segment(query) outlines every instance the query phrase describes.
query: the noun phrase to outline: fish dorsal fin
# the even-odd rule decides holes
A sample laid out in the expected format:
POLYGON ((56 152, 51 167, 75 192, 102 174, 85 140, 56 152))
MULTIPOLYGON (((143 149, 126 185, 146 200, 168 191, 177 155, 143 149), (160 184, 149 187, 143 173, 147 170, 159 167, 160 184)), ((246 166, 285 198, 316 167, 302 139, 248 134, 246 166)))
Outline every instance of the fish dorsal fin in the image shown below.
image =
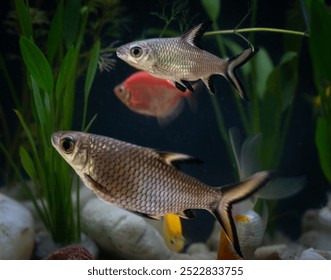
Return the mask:
POLYGON ((200 164, 202 163, 202 161, 189 155, 176 153, 164 152, 157 151, 157 153, 165 163, 178 169, 180 169, 180 165, 184 163, 189 164, 191 163, 200 164))
POLYGON ((200 42, 201 38, 208 28, 212 23, 213 22, 209 20, 202 23, 186 32, 185 34, 180 37, 191 45, 194 46, 195 46, 201 49, 200 42))

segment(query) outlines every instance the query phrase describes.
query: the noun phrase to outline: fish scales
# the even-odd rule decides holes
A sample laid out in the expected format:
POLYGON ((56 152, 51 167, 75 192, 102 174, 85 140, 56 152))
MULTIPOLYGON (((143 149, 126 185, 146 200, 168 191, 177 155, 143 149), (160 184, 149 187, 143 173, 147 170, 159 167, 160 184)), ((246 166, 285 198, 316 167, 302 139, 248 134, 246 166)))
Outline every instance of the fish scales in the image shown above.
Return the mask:
POLYGON ((172 213, 189 219, 192 215, 186 210, 195 209, 205 209, 214 215, 220 223, 225 233, 238 255, 242 257, 235 225, 232 215, 232 204, 245 199, 266 184, 270 177, 270 173, 265 171, 259 172, 239 183, 222 187, 211 187, 184 173, 175 168, 175 164, 193 159, 187 155, 161 152, 103 136, 75 131, 60 131, 52 134, 51 140, 53 145, 60 154, 72 167, 88 188, 95 192, 97 196, 106 201, 122 208, 137 212, 154 218, 172 213))
POLYGON ((155 66, 160 72, 152 70, 152 74, 158 77, 171 80, 179 76, 183 79, 190 81, 195 81, 201 78, 206 78, 212 73, 222 73, 225 69, 225 61, 214 55, 198 48, 190 46, 187 42, 178 38, 166 38, 164 39, 152 39, 146 40, 148 43, 154 50, 157 61, 155 66), (168 69, 172 69, 172 72, 169 72, 168 69))
POLYGON ((145 212, 151 215, 157 215, 169 213, 179 213, 186 209, 193 208, 210 208, 210 201, 218 198, 216 192, 197 180, 182 173, 178 179, 178 171, 171 166, 164 164, 155 154, 154 150, 146 149, 141 153, 137 146, 119 141, 113 139, 109 149, 102 149, 103 146, 109 144, 109 138, 92 135, 89 140, 90 146, 93 151, 88 167, 88 174, 103 187, 102 191, 103 199, 118 206, 131 209, 140 212, 143 204, 145 212), (211 193, 209 197, 205 196, 205 192, 211 193))

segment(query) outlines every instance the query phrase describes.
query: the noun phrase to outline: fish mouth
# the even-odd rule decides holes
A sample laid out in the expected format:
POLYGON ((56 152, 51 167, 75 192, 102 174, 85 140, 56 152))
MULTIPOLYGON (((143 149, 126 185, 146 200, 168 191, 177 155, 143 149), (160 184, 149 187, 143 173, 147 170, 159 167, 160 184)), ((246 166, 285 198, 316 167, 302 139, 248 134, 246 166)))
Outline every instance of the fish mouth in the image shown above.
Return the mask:
POLYGON ((118 58, 123 59, 123 58, 125 55, 122 48, 118 48, 116 51, 116 54, 118 58))

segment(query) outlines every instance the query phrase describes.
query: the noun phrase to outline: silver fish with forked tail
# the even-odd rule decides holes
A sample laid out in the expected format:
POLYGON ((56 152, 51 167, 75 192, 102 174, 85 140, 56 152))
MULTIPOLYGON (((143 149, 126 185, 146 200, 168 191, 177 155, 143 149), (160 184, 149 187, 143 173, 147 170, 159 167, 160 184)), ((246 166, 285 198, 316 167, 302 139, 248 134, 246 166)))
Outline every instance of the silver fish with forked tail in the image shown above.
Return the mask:
POLYGON ((179 215, 184 218, 194 217, 189 209, 205 209, 212 213, 220 223, 230 241, 239 255, 242 256, 234 223, 231 212, 232 204, 245 199, 264 185, 270 178, 270 172, 260 172, 237 184, 213 188, 179 171, 175 166, 182 162, 195 160, 188 155, 163 152, 158 152, 152 149, 131 144, 103 136, 81 132, 67 131, 60 131, 52 134, 51 140, 53 145, 64 159, 69 163, 85 184, 89 188, 100 198, 119 207, 140 213, 151 218, 156 218, 171 213, 179 215))
POLYGON ((176 87, 182 91, 188 90, 194 91, 190 82, 201 79, 210 91, 214 93, 214 89, 213 82, 215 75, 221 75, 231 82, 241 97, 246 100, 249 100, 234 70, 244 64, 258 51, 252 48, 244 50, 241 54, 230 58, 223 59, 201 49, 200 44, 200 39, 212 22, 206 21, 193 28, 183 35, 179 37, 167 38, 158 38, 132 42, 121 46, 117 50, 117 56, 132 66, 147 72, 156 77, 166 79, 172 82, 176 87))

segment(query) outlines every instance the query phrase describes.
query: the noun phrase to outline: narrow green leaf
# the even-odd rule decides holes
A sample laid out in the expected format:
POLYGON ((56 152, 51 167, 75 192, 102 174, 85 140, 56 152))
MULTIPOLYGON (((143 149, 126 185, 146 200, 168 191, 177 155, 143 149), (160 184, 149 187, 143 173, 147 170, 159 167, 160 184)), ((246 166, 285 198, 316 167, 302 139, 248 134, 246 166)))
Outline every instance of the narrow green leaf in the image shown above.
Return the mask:
POLYGON ((276 66, 271 72, 267 79, 266 88, 267 95, 269 96, 264 97, 270 99, 270 108, 276 109, 277 108, 282 111, 286 109, 291 103, 293 99, 296 90, 298 74, 295 70, 296 64, 297 54, 293 52, 286 52, 283 56, 279 65, 276 66))
POLYGON ((221 0, 201 0, 201 2, 205 10, 212 21, 216 22, 219 16, 220 10, 221 0))
POLYGON ((24 169, 30 178, 33 180, 36 178, 36 171, 34 163, 29 154, 23 146, 21 146, 19 152, 20 158, 24 169))
POLYGON ((50 64, 52 64, 56 53, 60 45, 62 40, 63 14, 63 0, 62 0, 58 6, 53 18, 51 22, 50 29, 48 36, 47 45, 47 55, 50 62, 50 64))
POLYGON ((91 51, 91 56, 89 62, 86 79, 85 81, 84 92, 84 97, 85 101, 87 101, 89 93, 91 89, 96 72, 98 64, 99 55, 100 51, 100 42, 101 41, 97 40, 94 45, 91 51))
POLYGON ((97 40, 94 45, 91 51, 91 55, 88 67, 84 90, 84 108, 82 126, 83 131, 85 128, 86 117, 87 111, 87 106, 89 94, 93 83, 97 68, 100 50, 100 42, 101 41, 97 40))
POLYGON ((64 6, 63 23, 63 33, 64 39, 66 43, 66 47, 72 44, 76 41, 78 35, 80 22, 80 17, 81 7, 80 0, 69 0, 71 1, 66 1, 65 8, 64 6))
POLYGON ((254 82, 256 87, 256 93, 259 98, 263 98, 264 95, 266 91, 266 83, 268 78, 274 67, 274 66, 270 57, 266 50, 262 47, 257 54, 255 58, 256 68, 260 70, 258 70, 258 75, 256 75, 256 81, 254 82))
POLYGON ((27 68, 30 73, 34 78, 39 86, 47 93, 52 94, 54 85, 53 75, 49 64, 46 58, 39 48, 31 41, 22 35, 19 41, 22 56, 24 61, 27 68))
POLYGON ((34 78, 31 76, 32 91, 33 97, 34 102, 37 113, 39 124, 41 125, 44 129, 47 123, 47 112, 46 112, 39 89, 39 88, 34 78))
POLYGON ((18 110, 14 110, 15 114, 17 115, 20 122, 23 128, 25 133, 26 133, 27 137, 32 149, 34 158, 38 158, 37 150, 36 148, 36 144, 32 136, 31 132, 26 123, 22 115, 18 110))
POLYGON ((330 184, 331 184, 331 144, 330 146, 331 140, 331 126, 324 118, 320 117, 317 122, 316 132, 315 136, 315 140, 317 147, 320 161, 321 167, 325 176, 330 184))
POLYGON ((56 83, 56 100, 59 101, 66 85, 67 85, 69 77, 71 80, 71 76, 69 74, 71 71, 73 64, 74 66, 73 61, 75 52, 75 48, 71 45, 68 50, 62 62, 58 77, 56 83))
POLYGON ((325 1, 319 0, 305 0, 308 16, 308 26, 310 35, 309 42, 308 40, 316 79, 316 83, 319 84, 321 80, 327 80, 331 83, 331 73, 330 69, 331 61, 331 56, 326 54, 329 54, 331 47, 331 38, 330 34, 331 26, 331 16, 326 5, 325 6, 325 1))
POLYGON ((32 40, 33 35, 32 22, 31 24, 30 9, 28 3, 28 1, 20 0, 15 0, 15 4, 16 10, 18 17, 22 34, 28 38, 31 38, 32 40))

